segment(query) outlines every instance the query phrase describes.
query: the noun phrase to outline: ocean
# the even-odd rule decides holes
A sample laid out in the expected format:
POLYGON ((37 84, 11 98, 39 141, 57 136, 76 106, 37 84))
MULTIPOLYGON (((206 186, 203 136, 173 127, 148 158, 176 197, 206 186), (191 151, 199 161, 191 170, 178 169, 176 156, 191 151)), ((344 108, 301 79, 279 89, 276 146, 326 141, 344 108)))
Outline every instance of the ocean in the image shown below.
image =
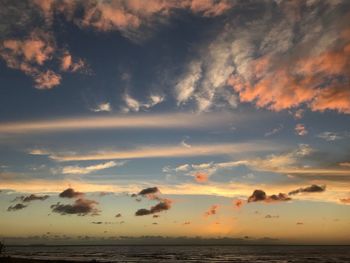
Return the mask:
POLYGON ((123 246, 120 245, 116 246, 15 246, 7 247, 6 252, 9 255, 20 257, 38 259, 59 259, 75 261, 90 261, 95 260, 99 262, 201 262, 268 262, 281 263, 298 262, 302 263, 315 262, 319 263, 340 262, 350 262, 350 246, 281 246, 277 245, 271 246, 246 246, 242 245, 232 246, 135 246, 123 246))

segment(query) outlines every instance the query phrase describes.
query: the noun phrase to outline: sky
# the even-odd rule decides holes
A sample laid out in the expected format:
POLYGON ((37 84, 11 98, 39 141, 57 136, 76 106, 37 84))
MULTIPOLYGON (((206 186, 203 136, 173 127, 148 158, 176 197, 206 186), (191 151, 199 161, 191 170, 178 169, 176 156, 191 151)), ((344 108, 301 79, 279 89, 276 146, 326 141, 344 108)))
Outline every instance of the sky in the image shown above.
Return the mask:
POLYGON ((350 244, 350 2, 346 0, 265 1, 221 0, 85 0, 28 0, 22 1, 0 0, 0 241, 11 244, 64 244, 130 242, 147 242, 154 239, 174 240, 184 243, 191 239, 231 240, 238 243, 309 244, 350 244))

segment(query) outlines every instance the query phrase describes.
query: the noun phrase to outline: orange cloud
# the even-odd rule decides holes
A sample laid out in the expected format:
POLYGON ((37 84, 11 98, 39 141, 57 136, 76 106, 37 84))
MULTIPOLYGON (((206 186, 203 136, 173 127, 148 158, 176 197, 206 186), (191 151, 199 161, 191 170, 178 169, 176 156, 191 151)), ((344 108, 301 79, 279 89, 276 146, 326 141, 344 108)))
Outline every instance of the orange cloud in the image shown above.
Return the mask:
POLYGON ((67 51, 65 51, 65 52, 61 58, 61 70, 64 71, 75 72, 85 67, 85 64, 83 60, 79 59, 78 61, 74 62, 72 57, 70 53, 67 51))
POLYGON ((349 88, 350 62, 350 37, 345 33, 340 35, 339 43, 344 43, 333 50, 328 50, 318 54, 295 58, 291 57, 286 60, 278 55, 265 55, 257 59, 250 61, 249 68, 251 73, 248 77, 237 74, 233 74, 228 80, 228 84, 238 93, 239 97, 242 102, 253 102, 256 106, 260 108, 264 107, 276 111, 297 107, 303 104, 308 105, 311 110, 316 111, 334 110, 344 113, 350 113, 350 92, 349 88))
POLYGON ((244 204, 244 200, 238 199, 234 200, 233 201, 234 206, 238 209, 242 207, 244 204))
POLYGON ((51 89, 56 86, 60 84, 61 80, 61 76, 58 74, 57 74, 51 70, 47 70, 46 72, 38 73, 40 74, 36 75, 34 79, 35 83, 35 87, 39 89, 51 89))
POLYGON ((218 208, 219 210, 219 205, 212 205, 209 209, 209 210, 204 213, 205 218, 206 217, 211 216, 217 214, 218 208))
POLYGON ((39 89, 50 89, 60 84, 61 76, 51 70, 42 71, 42 67, 46 61, 51 60, 56 48, 54 45, 50 35, 39 31, 33 31, 28 38, 19 40, 20 39, 5 39, 0 47, 0 55, 5 61, 8 67, 20 70, 34 79, 35 87, 39 89))
POLYGON ((150 25, 156 18, 163 17, 168 17, 172 15, 174 10, 187 9, 196 14, 200 14, 204 16, 211 17, 220 15, 230 9, 233 5, 232 1, 226 0, 191 0, 177 1, 171 0, 167 1, 161 0, 150 0, 146 1, 140 0, 101 1, 90 1, 88 0, 79 2, 73 1, 69 1, 35 0, 34 2, 43 14, 47 20, 52 21, 55 12, 60 12, 68 19, 84 27, 92 27, 101 31, 120 30, 124 31, 129 29, 134 30, 139 28, 144 25, 150 25), (82 20, 73 16, 77 9, 83 11, 82 20))
POLYGON ((208 174, 203 173, 201 172, 197 172, 194 176, 196 182, 201 183, 207 182, 208 180, 208 174))
POLYGON ((344 204, 349 204, 350 206, 350 197, 348 198, 344 198, 340 199, 340 202, 344 204))

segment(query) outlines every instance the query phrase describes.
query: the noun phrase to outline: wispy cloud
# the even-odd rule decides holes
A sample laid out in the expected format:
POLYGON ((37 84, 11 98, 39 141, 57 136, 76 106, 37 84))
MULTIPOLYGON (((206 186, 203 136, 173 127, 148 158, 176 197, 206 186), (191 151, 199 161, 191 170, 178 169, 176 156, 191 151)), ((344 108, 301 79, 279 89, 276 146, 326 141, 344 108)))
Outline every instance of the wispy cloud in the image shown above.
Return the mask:
POLYGON ((110 104, 111 103, 105 102, 98 104, 96 107, 91 109, 93 112, 108 112, 112 111, 112 108, 110 104))
POLYGON ((236 120, 237 122, 242 119, 231 114, 205 114, 201 115, 178 113, 170 113, 168 114, 153 114, 123 115, 118 115, 106 117, 82 117, 46 120, 34 120, 22 122, 13 122, 1 123, 0 129, 0 133, 31 133, 54 132, 76 130, 101 129, 133 129, 137 128, 148 129, 178 129, 182 128, 195 129, 209 127, 207 126, 223 125, 236 120))
POLYGON ((317 137, 323 139, 327 141, 335 141, 347 138, 350 138, 350 132, 330 132, 326 131, 328 132, 323 132, 317 135, 317 137))
POLYGON ((109 161, 111 162, 107 162, 89 166, 82 167, 80 166, 66 166, 62 168, 62 173, 65 174, 73 174, 80 175, 92 173, 97 171, 106 169, 118 166, 121 166, 125 164, 125 162, 119 162, 109 161))
MULTIPOLYGON (((243 159, 227 162, 191 164, 180 165, 179 167, 187 167, 186 174, 195 174, 195 172, 200 171, 208 174, 209 175, 215 174, 218 170, 235 168, 241 166, 245 166, 255 171, 260 171, 278 173, 287 175, 308 176, 317 176, 330 177, 341 176, 345 178, 350 176, 350 171, 345 163, 330 167, 324 167, 322 163, 311 166, 305 164, 304 159, 313 155, 313 154, 318 152, 306 144, 300 144, 298 148, 292 151, 278 154, 270 154, 263 158, 259 158, 243 159)), ((164 172, 176 172, 176 168, 165 167, 164 172)))
POLYGON ((142 102, 134 98, 130 95, 127 92, 123 97, 124 103, 125 101, 125 106, 121 108, 123 112, 138 112, 142 110, 145 111, 161 103, 166 99, 163 95, 155 94, 151 94, 146 102, 142 102))
POLYGON ((158 145, 139 147, 135 149, 115 151, 105 151, 101 150, 97 152, 82 154, 75 153, 75 154, 67 153, 69 154, 52 153, 49 157, 54 160, 62 162, 69 161, 83 161, 102 160, 125 159, 152 158, 186 157, 195 156, 227 155, 235 153, 265 151, 275 149, 276 146, 257 142, 257 143, 217 144, 212 144, 194 145, 189 148, 176 145, 158 145))

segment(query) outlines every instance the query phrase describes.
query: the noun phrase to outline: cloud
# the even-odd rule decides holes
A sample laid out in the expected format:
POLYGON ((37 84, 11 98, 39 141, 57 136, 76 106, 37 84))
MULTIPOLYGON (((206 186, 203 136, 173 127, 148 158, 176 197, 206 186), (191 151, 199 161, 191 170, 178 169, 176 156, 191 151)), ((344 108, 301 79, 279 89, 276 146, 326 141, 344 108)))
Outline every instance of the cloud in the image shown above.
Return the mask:
MULTIPOLYGON (((168 195, 204 195, 230 198, 230 200, 239 198, 240 199, 244 196, 250 196, 252 193, 252 189, 265 189, 264 191, 271 193, 281 192, 286 194, 292 189, 296 189, 300 186, 300 182, 296 184, 294 180, 288 180, 283 184, 271 181, 269 184, 263 183, 250 183, 233 181, 231 182, 219 182, 213 181, 209 184, 200 184, 192 182, 183 182, 175 183, 171 182, 158 185, 158 189, 162 189, 162 193, 168 195)), ((107 191, 115 193, 136 193, 145 186, 138 180, 117 180, 115 184, 111 184, 107 181, 95 182, 91 182, 69 179, 29 179, 21 178, 17 180, 3 180, 1 184, 2 189, 11 189, 18 192, 37 193, 58 193, 62 192, 61 185, 71 185, 83 192, 95 192, 97 196, 101 191, 107 191)), ((328 203, 335 203, 339 204, 339 199, 343 198, 348 196, 349 191, 348 182, 343 180, 339 181, 326 177, 326 178, 306 180, 312 184, 320 185, 327 184, 327 190, 322 195, 318 194, 314 195, 310 194, 298 195, 293 198, 299 200, 323 202, 328 203)))
POLYGON ((304 109, 297 109, 293 114, 293 115, 296 120, 302 119, 305 111, 304 109))
POLYGON ((84 193, 78 192, 77 192, 72 188, 67 188, 67 189, 60 193, 59 196, 59 197, 64 198, 76 198, 80 197, 84 195, 84 193))
POLYGON ((292 5, 288 1, 268 2, 252 1, 244 4, 236 3, 236 7, 245 10, 255 10, 255 12, 240 12, 240 18, 229 21, 221 29, 216 39, 199 48, 195 57, 189 64, 187 71, 179 80, 180 85, 175 87, 175 93, 179 104, 192 100, 196 101, 198 110, 207 110, 219 103, 215 99, 220 91, 228 85, 232 87, 234 94, 241 103, 250 102, 258 108, 265 108, 275 111, 303 107, 307 107, 313 111, 333 110, 343 113, 350 113, 350 90, 348 90, 350 61, 349 31, 346 23, 349 9, 346 1, 339 1, 337 6, 331 1, 319 1, 316 5, 310 2, 300 1, 292 5))
POLYGON ((226 155, 244 151, 246 152, 266 150, 270 149, 274 146, 261 143, 243 143, 231 144, 225 143, 227 144, 198 145, 194 145, 189 148, 176 145, 174 146, 171 145, 167 146, 163 145, 158 146, 154 145, 154 146, 139 147, 139 148, 121 151, 105 151, 101 150, 97 152, 83 154, 73 153, 51 154, 49 157, 54 160, 62 162, 69 161, 105 160, 122 159, 156 158, 182 157, 197 156, 226 155))
POLYGON ((258 202, 263 201, 269 203, 274 202, 285 201, 289 201, 292 199, 283 193, 279 193, 278 195, 273 195, 269 196, 262 190, 254 190, 253 194, 248 198, 248 203, 254 202, 258 202))
POLYGON ((61 80, 61 76, 51 70, 47 70, 47 71, 39 73, 38 74, 34 76, 35 87, 38 89, 51 89, 56 86, 60 84, 61 80))
POLYGON ((48 155, 51 153, 43 149, 33 149, 28 152, 30 155, 48 155))
POLYGON ((302 136, 304 136, 308 134, 308 132, 303 124, 297 124, 295 127, 295 131, 297 135, 302 136))
POLYGON ((0 43, 0 56, 6 63, 8 67, 20 70, 33 78, 36 89, 50 89, 60 84, 61 79, 60 75, 51 70, 44 70, 43 67, 44 63, 52 59, 52 57, 56 49, 54 42, 50 34, 37 30, 30 33, 29 37, 22 39, 7 39, 0 43))
POLYGON ((23 201, 21 202, 29 202, 37 200, 43 201, 49 198, 49 195, 45 195, 39 196, 40 195, 30 194, 32 195, 24 196, 20 196, 19 199, 23 201))
POLYGON ((75 72, 80 71, 85 68, 86 68, 86 63, 81 59, 76 60, 78 61, 73 61, 73 58, 71 54, 66 50, 62 56, 61 59, 61 65, 60 67, 62 71, 71 72, 75 72))
POLYGON ((96 108, 90 109, 94 112, 111 112, 112 110, 110 103, 106 102, 105 103, 101 103, 96 106, 96 108))
POLYGON ((237 200, 233 200, 233 203, 235 207, 239 209, 240 208, 244 205, 244 200, 240 199, 235 199, 237 200))
POLYGON ((98 204, 96 201, 87 199, 79 198, 72 204, 63 204, 59 203, 52 205, 51 206, 52 212, 62 214, 60 215, 75 214, 79 216, 92 215, 98 215, 100 211, 94 206, 98 204))
POLYGON ((128 94, 125 94, 123 100, 124 98, 124 101, 126 105, 126 111, 131 111, 138 112, 140 109, 140 102, 133 98, 128 94))
POLYGON ((145 196, 148 195, 153 194, 157 194, 159 193, 159 189, 156 187, 149 187, 151 188, 146 188, 141 190, 138 194, 139 195, 145 196))
POLYGON ((28 38, 23 40, 11 39, 4 40, 2 44, 1 55, 6 62, 9 67, 21 69, 21 64, 22 62, 29 66, 31 64, 43 65, 45 61, 49 60, 53 53, 55 49, 52 42, 50 44, 50 35, 37 31, 33 31, 28 38))
POLYGON ((220 206, 218 205, 212 205, 209 209, 209 210, 204 213, 204 216, 208 217, 209 216, 216 215, 220 206))
POLYGON ((157 94, 151 94, 148 99, 148 101, 143 103, 132 97, 127 92, 123 97, 123 99, 125 103, 125 107, 122 108, 122 111, 126 112, 130 112, 130 111, 134 112, 138 112, 142 110, 145 111, 161 103, 165 100, 165 97, 161 95, 157 94))
POLYGON ((234 161, 230 162, 216 163, 212 163, 210 169, 214 172, 219 169, 225 169, 232 168, 240 166, 246 166, 253 170, 258 171, 270 172, 283 174, 287 175, 308 176, 328 176, 332 177, 337 176, 341 176, 345 177, 350 176, 350 170, 345 168, 340 169, 337 167, 323 167, 321 163, 314 167, 310 167, 305 160, 308 159, 312 159, 314 155, 317 151, 306 144, 300 144, 298 148, 290 152, 279 154, 273 154, 269 155, 264 158, 259 158, 234 161))
POLYGON ((190 169, 190 165, 186 164, 182 165, 181 165, 175 168, 175 172, 186 172, 190 169))
POLYGON ((209 126, 224 125, 235 120, 239 120, 237 114, 236 118, 230 114, 207 114, 201 115, 178 113, 172 113, 170 114, 141 114, 129 116, 122 115, 118 115, 107 117, 90 117, 70 118, 46 120, 33 120, 22 122, 15 122, 1 123, 0 129, 0 133, 34 133, 53 132, 77 130, 96 129, 134 129, 138 128, 147 129, 153 129, 157 128, 162 129, 179 129, 183 128, 194 129, 204 128, 209 126))
POLYGON ((13 206, 8 207, 7 211, 17 211, 23 209, 27 207, 28 206, 20 203, 19 203, 13 206))
POLYGON ((174 91, 177 102, 179 106, 193 102, 195 106, 194 106, 197 112, 206 112, 216 108, 221 108, 226 107, 233 108, 237 108, 237 98, 233 91, 227 87, 227 79, 233 69, 228 64, 230 57, 227 49, 230 47, 212 47, 210 46, 203 61, 194 61, 190 63, 186 71, 182 74, 175 87, 174 91))
POLYGON ((62 173, 65 174, 75 174, 80 175, 92 173, 97 171, 106 169, 118 166, 118 167, 123 165, 126 163, 124 162, 118 162, 111 161, 103 163, 85 167, 75 166, 67 166, 62 168, 62 173))
POLYGON ((147 28, 151 28, 174 14, 176 10, 187 9, 193 12, 193 13, 208 17, 218 16, 224 13, 232 7, 231 1, 221 0, 217 1, 213 0, 203 1, 198 0, 172 1, 150 0, 146 2, 137 0, 135 1, 100 1, 96 2, 92 1, 85 1, 81 2, 83 12, 82 19, 78 20, 75 17, 74 21, 83 27, 91 27, 99 31, 107 31, 116 30, 120 31, 126 36, 130 38, 141 38, 141 30, 147 28))
POLYGON ((270 131, 267 132, 263 135, 266 137, 271 136, 278 133, 283 129, 283 125, 279 125, 279 126, 275 128, 270 131))
POLYGON ((153 214, 168 210, 171 208, 172 201, 169 199, 161 199, 161 201, 157 204, 149 209, 143 209, 145 208, 140 209, 135 212, 135 216, 141 216, 153 214))
POLYGON ((293 195, 301 193, 307 193, 324 192, 326 190, 326 186, 325 185, 319 186, 321 185, 312 185, 307 187, 301 188, 299 188, 288 193, 289 195, 293 195))
POLYGON ((333 141, 340 140, 346 138, 350 138, 350 133, 348 132, 324 132, 319 134, 318 133, 317 137, 323 139, 327 141, 333 141))
POLYGON ((346 204, 350 204, 350 197, 348 198, 341 198, 340 201, 341 203, 346 204))
POLYGON ((195 181, 199 183, 203 183, 208 181, 208 176, 209 178, 208 174, 202 172, 198 172, 194 174, 195 181))

